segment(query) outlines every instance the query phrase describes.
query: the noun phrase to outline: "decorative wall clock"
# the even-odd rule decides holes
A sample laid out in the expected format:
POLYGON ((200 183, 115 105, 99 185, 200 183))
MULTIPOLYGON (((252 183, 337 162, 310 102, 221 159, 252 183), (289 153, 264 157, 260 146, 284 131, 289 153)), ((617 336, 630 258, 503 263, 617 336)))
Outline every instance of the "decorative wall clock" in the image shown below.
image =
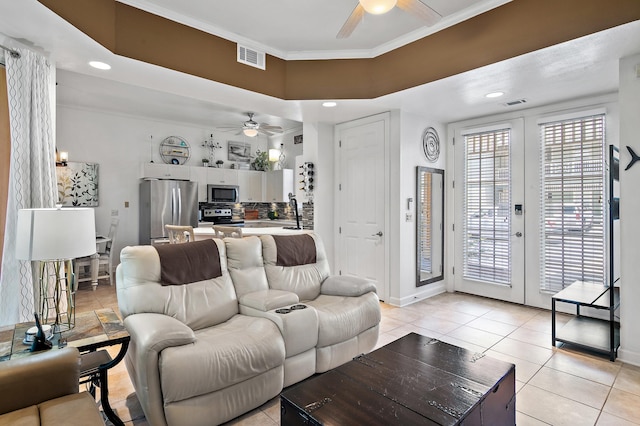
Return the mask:
POLYGON ((427 160, 431 162, 435 162, 438 160, 440 152, 440 143, 438 135, 436 130, 432 127, 425 128, 422 138, 422 144, 424 153, 427 160))

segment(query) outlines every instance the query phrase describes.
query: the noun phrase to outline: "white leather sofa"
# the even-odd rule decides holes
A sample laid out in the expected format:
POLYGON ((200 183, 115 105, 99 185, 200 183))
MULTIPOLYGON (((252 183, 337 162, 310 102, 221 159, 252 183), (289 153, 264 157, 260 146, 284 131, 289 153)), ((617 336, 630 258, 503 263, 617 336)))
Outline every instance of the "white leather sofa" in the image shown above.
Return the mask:
POLYGON ((278 395, 281 390, 318 372, 324 372, 373 349, 377 341, 380 318, 380 308, 374 285, 366 280, 344 277, 330 277, 323 244, 315 234, 301 236, 270 236, 217 239, 156 247, 148 246, 125 247, 116 274, 118 302, 125 326, 131 335, 131 342, 125 360, 128 371, 147 419, 151 425, 209 425, 223 423, 257 407, 278 395))

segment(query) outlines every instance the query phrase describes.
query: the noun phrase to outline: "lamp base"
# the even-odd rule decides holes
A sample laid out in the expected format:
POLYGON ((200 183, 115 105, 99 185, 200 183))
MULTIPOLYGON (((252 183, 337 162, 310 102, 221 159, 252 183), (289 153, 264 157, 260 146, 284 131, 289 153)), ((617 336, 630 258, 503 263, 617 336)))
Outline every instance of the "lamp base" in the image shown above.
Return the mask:
POLYGON ((75 282, 71 260, 40 261, 39 276, 40 300, 40 317, 43 323, 51 325, 53 329, 54 334, 70 330, 75 327, 75 282))

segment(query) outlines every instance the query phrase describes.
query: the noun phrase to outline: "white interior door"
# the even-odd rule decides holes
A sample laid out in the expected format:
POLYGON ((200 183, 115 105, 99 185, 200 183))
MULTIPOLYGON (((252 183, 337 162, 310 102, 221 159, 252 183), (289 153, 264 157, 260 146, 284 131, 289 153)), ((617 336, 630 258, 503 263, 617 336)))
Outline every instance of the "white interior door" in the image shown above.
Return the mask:
POLYGON ((338 232, 336 240, 336 265, 339 272, 343 275, 357 276, 371 280, 376 283, 377 292, 381 300, 386 300, 388 295, 387 282, 387 265, 386 208, 387 202, 385 148, 388 137, 388 116, 379 116, 341 125, 336 128, 336 139, 339 144, 337 158, 339 166, 338 175, 339 190, 336 217, 338 232))
POLYGON ((521 118, 479 128, 457 129, 455 135, 455 220, 455 259, 454 282, 455 290, 524 304, 524 255, 525 251, 524 218, 524 162, 523 123, 521 118))

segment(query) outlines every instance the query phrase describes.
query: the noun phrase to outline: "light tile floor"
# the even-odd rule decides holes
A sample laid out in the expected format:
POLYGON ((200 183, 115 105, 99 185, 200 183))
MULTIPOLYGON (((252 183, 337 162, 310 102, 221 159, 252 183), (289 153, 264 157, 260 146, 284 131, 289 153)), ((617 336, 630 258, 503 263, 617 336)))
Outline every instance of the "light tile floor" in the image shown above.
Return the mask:
MULTIPOLYGON (((610 362, 607 358, 578 351, 568 347, 554 348, 551 344, 551 315, 549 311, 458 293, 445 293, 403 308, 382 304, 382 318, 378 348, 410 332, 416 332, 499 359, 514 363, 516 367, 516 404, 518 425, 586 425, 609 426, 640 425, 640 367, 628 365, 620 361, 610 362)), ((147 425, 123 362, 109 372, 110 399, 112 406, 126 425, 147 425)), ((88 286, 82 286, 77 295, 77 310, 81 311, 110 307, 117 310, 117 300, 114 287, 109 286, 108 281, 102 281, 95 292, 88 286)), ((275 398, 262 406, 228 423, 230 425, 279 425, 279 400, 275 398)), ((559 323, 566 322, 570 317, 558 314, 559 323)))

